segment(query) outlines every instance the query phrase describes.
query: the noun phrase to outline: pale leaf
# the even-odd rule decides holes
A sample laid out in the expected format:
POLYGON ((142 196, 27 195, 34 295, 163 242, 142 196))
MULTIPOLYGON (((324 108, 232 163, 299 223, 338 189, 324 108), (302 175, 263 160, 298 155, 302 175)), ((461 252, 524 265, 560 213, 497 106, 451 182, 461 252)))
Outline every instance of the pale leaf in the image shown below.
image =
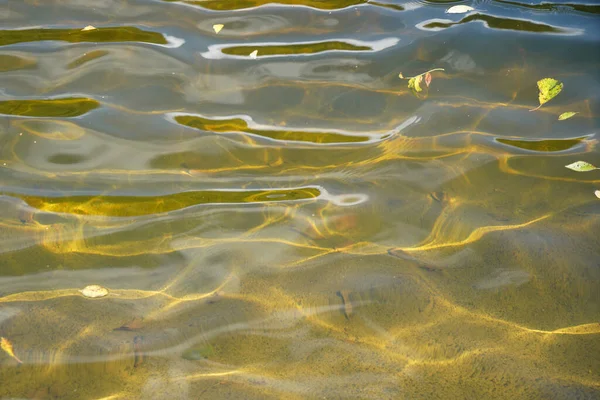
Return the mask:
POLYGON ((594 193, 595 193, 596 197, 600 198, 600 190, 596 190, 594 193))
POLYGON ((432 76, 431 73, 427 72, 425 75, 425 83, 427 87, 429 87, 432 80, 432 76))
POLYGON ((398 76, 400 77, 398 78, 404 79, 403 73, 400 72, 398 76))
POLYGON ((451 7, 447 10, 446 9, 446 13, 455 14, 460 14, 469 12, 474 10, 474 8, 469 6, 463 5, 458 5, 451 7))
POLYGON ((108 293, 108 290, 105 288, 101 286, 97 285, 89 285, 84 288, 84 289, 79 291, 86 297, 91 298, 105 297, 108 293))
POLYGON ((87 31, 96 30, 97 28, 91 25, 89 25, 85 27, 80 31, 87 31))
POLYGON ((249 54, 250 58, 255 59, 256 59, 258 54, 258 50, 255 50, 249 54))
POLYGON ((214 26, 213 24, 213 29, 217 35, 224 27, 224 25, 222 24, 215 24, 214 26))
POLYGON ((558 120, 565 120, 570 118, 577 114, 579 112, 565 112, 559 115, 558 120))
POLYGON ((565 167, 578 172, 585 172, 594 170, 598 168, 591 164, 583 161, 578 161, 573 163, 565 166, 565 167))

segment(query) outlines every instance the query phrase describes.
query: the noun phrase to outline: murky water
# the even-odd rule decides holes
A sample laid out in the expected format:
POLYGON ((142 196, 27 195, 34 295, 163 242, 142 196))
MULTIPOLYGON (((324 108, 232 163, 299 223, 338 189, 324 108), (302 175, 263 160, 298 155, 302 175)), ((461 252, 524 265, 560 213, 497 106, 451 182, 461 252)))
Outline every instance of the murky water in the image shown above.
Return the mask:
POLYGON ((0 0, 0 334, 15 355, 0 353, 0 393, 3 399, 330 399, 600 399, 600 211, 600 170, 578 172, 564 167, 578 160, 600 166, 600 4, 590 0, 543 1, 257 0, 160 1, 0 0), (547 77, 563 82, 562 92, 539 109, 537 81, 547 77), (424 74, 418 93, 408 88, 408 78, 436 68, 428 88, 424 74), (79 290, 94 284, 108 288, 108 296, 88 299, 79 290), (463 14, 446 13, 455 4, 475 8, 463 14), (574 118, 558 121, 559 114, 576 111, 574 118))

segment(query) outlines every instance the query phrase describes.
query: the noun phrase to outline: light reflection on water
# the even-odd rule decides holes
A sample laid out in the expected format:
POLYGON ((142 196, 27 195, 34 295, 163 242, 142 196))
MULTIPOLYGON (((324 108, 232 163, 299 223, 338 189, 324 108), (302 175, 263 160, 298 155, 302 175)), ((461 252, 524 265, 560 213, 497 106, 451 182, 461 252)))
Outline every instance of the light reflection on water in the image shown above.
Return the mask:
POLYGON ((7 2, 0 39, 0 335, 10 341, 21 364, 4 351, 0 356, 1 398, 62 399, 230 398, 551 399, 600 397, 598 346, 600 230, 597 171, 578 173, 563 167, 580 159, 598 165, 599 6, 589 3, 530 3, 501 0, 475 1, 178 1, 84 2, 7 2), (565 84, 561 94, 537 110, 537 80, 552 76, 565 84), (411 76, 437 67, 430 86, 416 96, 397 75, 411 76), (108 297, 86 299, 79 290, 93 283, 109 288, 108 297), (447 8, 460 3, 476 9, 466 14, 446 14, 447 8), (557 121, 564 111, 578 112, 572 119, 557 121), (217 35, 211 26, 225 25, 217 35), (81 32, 89 24, 99 29, 81 32))

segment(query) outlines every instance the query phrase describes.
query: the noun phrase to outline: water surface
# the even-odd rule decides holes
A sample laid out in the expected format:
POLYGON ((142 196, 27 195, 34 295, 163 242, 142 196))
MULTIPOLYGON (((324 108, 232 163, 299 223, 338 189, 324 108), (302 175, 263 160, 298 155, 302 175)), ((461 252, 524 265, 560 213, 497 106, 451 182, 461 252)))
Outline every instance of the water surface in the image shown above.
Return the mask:
POLYGON ((578 160, 600 166, 600 5, 590 0, 540 1, 265 0, 165 1, 3 0, 0 11, 0 335, 10 341, 21 364, 4 352, 0 353, 0 394, 3 399, 338 399, 592 399, 600 397, 600 213, 600 171, 576 172, 564 167, 578 160), (548 76, 564 83, 563 92, 538 110, 537 81, 548 76), (415 95, 398 75, 413 76, 435 68, 430 87, 415 95), (107 297, 88 299, 78 291, 94 283, 110 290, 107 297), (464 14, 445 13, 453 5, 470 5, 474 10, 464 14), (578 113, 572 119, 557 121, 566 110, 578 113))

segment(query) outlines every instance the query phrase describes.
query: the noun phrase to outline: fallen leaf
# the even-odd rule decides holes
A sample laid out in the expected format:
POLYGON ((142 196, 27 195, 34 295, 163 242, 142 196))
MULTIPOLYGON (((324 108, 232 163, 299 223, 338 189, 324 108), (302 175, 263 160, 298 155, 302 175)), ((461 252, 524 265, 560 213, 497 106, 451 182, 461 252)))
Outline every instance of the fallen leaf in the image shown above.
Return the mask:
POLYGON ((86 286, 83 290, 79 290, 85 297, 92 298, 104 297, 108 294, 108 290, 105 288, 101 286, 97 285, 88 285, 90 286, 86 286))
POLYGON ((561 91, 563 87, 563 83, 559 82, 559 81, 552 78, 545 78, 538 81, 537 84, 539 91, 539 101, 540 105, 529 111, 533 111, 539 109, 542 105, 546 103, 558 95, 561 91))
POLYGON ((463 5, 458 5, 456 6, 450 7, 447 11, 446 9, 446 13, 455 14, 465 13, 474 10, 474 8, 469 6, 463 5))
POLYGON ((224 27, 224 25, 222 24, 215 24, 214 26, 213 24, 213 29, 217 35, 224 27))
POLYGON ((578 172, 585 172, 597 169, 600 169, 589 163, 582 161, 578 161, 573 163, 565 166, 565 167, 578 172))
POLYGON ((7 339, 1 336, 0 341, 0 347, 10 356, 16 360, 19 364, 20 364, 24 363, 14 354, 13 346, 11 342, 7 339))
POLYGON ((600 198, 600 190, 597 190, 593 193, 597 196, 596 197, 600 198))
POLYGON ((565 120, 570 118, 579 113, 577 112, 565 112, 559 115, 558 120, 565 120))
POLYGON ((97 28, 91 25, 89 25, 85 27, 80 31, 84 32, 82 31, 87 31, 96 30, 97 28))
POLYGON ((123 325, 117 328, 116 328, 112 330, 118 331, 116 330, 127 331, 134 331, 143 328, 143 318, 134 318, 134 319, 123 325))
POLYGON ((419 75, 417 76, 409 79, 408 86, 409 89, 413 89, 414 91, 418 93, 422 91, 423 90, 420 85, 423 79, 423 75, 419 75))
POLYGON ((425 75, 425 83, 427 87, 429 87, 432 80, 432 76, 431 73, 427 72, 425 75))
POLYGON ((400 77, 398 78, 404 79, 404 75, 400 72, 398 76, 400 77))
POLYGON ((255 59, 256 59, 258 54, 258 50, 254 50, 253 52, 249 54, 250 58, 255 59))

